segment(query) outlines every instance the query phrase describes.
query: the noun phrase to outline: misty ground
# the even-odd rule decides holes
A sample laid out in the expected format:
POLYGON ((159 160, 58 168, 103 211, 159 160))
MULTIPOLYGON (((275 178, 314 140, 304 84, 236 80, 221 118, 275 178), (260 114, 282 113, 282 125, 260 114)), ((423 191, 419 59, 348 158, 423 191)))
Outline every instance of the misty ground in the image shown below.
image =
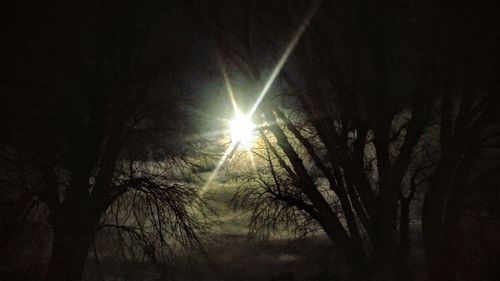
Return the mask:
MULTIPOLYGON (((83 280, 130 281, 134 280, 149 281, 155 280, 196 281, 213 281, 218 280, 239 281, 294 281, 349 280, 349 270, 337 256, 334 245, 321 231, 309 236, 300 238, 282 233, 277 236, 265 239, 248 236, 250 215, 230 206, 232 195, 226 188, 215 188, 206 197, 217 212, 213 219, 219 222, 202 238, 204 250, 192 250, 186 253, 179 251, 173 253, 170 260, 159 262, 124 255, 124 247, 120 247, 114 242, 114 238, 103 232, 96 236, 96 248, 92 246, 89 252, 83 280), (98 260, 93 250, 97 249, 98 260)), ((49 259, 50 243, 47 238, 51 235, 47 226, 33 225, 31 230, 23 231, 27 236, 18 236, 18 242, 23 245, 23 250, 2 256, 11 257, 1 268, 0 280, 36 280, 40 280, 44 265, 49 259)), ((417 224, 412 224, 412 259, 411 266, 412 276, 415 281, 426 279, 423 252, 417 224)))
MULTIPOLYGON (((349 274, 347 267, 343 266, 342 262, 336 259, 335 248, 325 237, 319 236, 302 239, 272 239, 268 241, 261 241, 249 240, 245 235, 221 235, 211 239, 206 245, 206 256, 199 252, 190 257, 186 256, 180 256, 166 264, 144 263, 138 260, 134 261, 121 259, 119 255, 110 255, 99 259, 100 274, 107 280, 177 280, 182 281, 193 280, 203 280, 210 281, 214 280, 271 281, 289 281, 293 280, 316 281, 327 280, 331 281, 340 280, 345 280, 349 274)), ((412 264, 414 280, 424 280, 425 276, 419 275, 425 272, 422 256, 414 256, 412 264)), ((95 264, 95 258, 90 255, 84 280, 98 280, 98 274, 95 264)), ((414 253, 418 255, 424 253, 414 253)))
MULTIPOLYGON (((99 268, 96 267, 95 256, 90 252, 84 280, 99 280, 99 275, 103 276, 105 280, 142 280, 213 281, 218 280, 239 281, 322 281, 349 280, 349 270, 337 256, 335 248, 331 241, 320 231, 306 237, 298 238, 283 232, 265 239, 248 235, 251 231, 248 227, 251 215, 231 206, 232 195, 231 188, 226 185, 213 188, 204 196, 217 213, 213 218, 218 221, 203 240, 203 251, 192 251, 188 253, 178 253, 169 261, 165 264, 158 264, 151 262, 144 262, 138 259, 123 259, 120 250, 109 245, 106 237, 100 237, 99 248, 103 249, 99 257, 99 268)), ((411 265, 414 280, 426 280, 424 260, 420 237, 418 233, 419 224, 413 224, 412 241, 412 261, 411 265)))
MULTIPOLYGON (((285 280, 335 280, 339 274, 346 274, 345 269, 333 257, 334 250, 326 240, 320 238, 298 241, 276 240, 265 242, 249 241, 246 237, 238 236, 222 236, 213 239, 212 243, 206 246, 207 256, 198 254, 193 257, 180 257, 166 265, 143 264, 139 261, 127 261, 114 257, 108 257, 100 260, 101 273, 106 276, 106 280, 156 280, 160 279, 171 280, 285 280)), ((95 280, 96 268, 92 265, 93 261, 91 258, 87 267, 87 280, 95 280)))

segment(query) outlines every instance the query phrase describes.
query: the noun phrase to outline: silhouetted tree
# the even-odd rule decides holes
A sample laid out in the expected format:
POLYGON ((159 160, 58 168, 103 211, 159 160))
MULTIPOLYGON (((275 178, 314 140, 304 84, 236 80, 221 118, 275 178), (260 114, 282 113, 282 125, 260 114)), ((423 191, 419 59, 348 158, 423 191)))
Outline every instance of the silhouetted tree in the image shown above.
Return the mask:
POLYGON ((183 97, 182 88, 175 85, 182 70, 179 66, 186 49, 185 40, 177 37, 178 28, 183 23, 168 23, 173 18, 180 19, 172 4, 134 1, 117 3, 110 1, 55 3, 48 1, 34 4, 20 3, 12 4, 6 29, 12 55, 1 69, 6 74, 2 86, 5 98, 2 105, 3 123, 2 157, 10 161, 2 172, 11 178, 22 174, 23 182, 8 182, 9 194, 18 198, 13 207, 22 218, 34 205, 43 205, 47 211, 53 235, 50 259, 45 276, 45 280, 80 280, 89 249, 96 232, 104 228, 114 228, 123 241, 141 246, 148 258, 161 258, 168 245, 198 246, 197 234, 203 225, 196 218, 202 218, 196 207, 201 203, 195 190, 180 182, 172 167, 183 152, 180 142, 187 123, 183 108, 188 99, 183 97))
MULTIPOLYGON (((262 124, 261 135, 267 152, 258 152, 269 161, 270 176, 254 179, 261 186, 241 191, 241 197, 254 213, 254 225, 268 227, 284 221, 301 223, 314 220, 339 248, 354 272, 360 279, 399 280, 407 278, 407 271, 400 259, 400 254, 408 249, 408 205, 416 189, 417 181, 430 177, 435 166, 439 162, 433 182, 441 172, 439 166, 449 167, 447 157, 420 157, 422 144, 429 138, 445 138, 451 124, 440 124, 441 132, 434 131, 432 121, 439 115, 441 122, 454 114, 446 113, 455 109, 452 100, 443 100, 455 85, 450 79, 450 47, 456 44, 457 31, 448 27, 460 16, 445 9, 446 5, 426 3, 416 8, 409 2, 401 6, 395 2, 356 1, 352 3, 324 1, 320 6, 296 48, 254 118, 262 124), (427 166, 425 174, 417 175, 423 164, 427 166), (409 196, 403 195, 401 190, 410 189, 409 196), (369 262, 373 259, 373 273, 369 262)), ((253 1, 247 5, 242 5, 229 16, 216 13, 214 27, 214 40, 223 57, 222 61, 234 76, 235 85, 246 85, 238 91, 259 93, 282 52, 295 34, 292 27, 306 24, 302 20, 310 7, 298 3, 266 2, 253 1)), ((479 123, 478 115, 494 107, 492 101, 479 101, 483 95, 468 91, 466 102, 478 106, 469 117, 479 123)), ((440 265, 429 263, 431 273, 440 265)), ((466 151, 464 147, 456 147, 460 154, 466 151)), ((468 126, 464 120, 459 120, 460 126, 468 126)), ((432 252, 441 250, 434 244, 432 252)), ((481 132, 482 126, 472 126, 481 132)), ((439 189, 447 185, 439 182, 439 189)), ((456 196, 465 196, 459 190, 456 196)), ((464 140, 457 136, 450 139, 464 140)))
POLYGON ((494 108, 498 108, 498 101, 493 93, 476 89, 469 91, 465 91, 456 96, 450 91, 443 95, 439 142, 440 154, 439 162, 436 170, 432 175, 432 182, 425 196, 422 219, 424 240, 426 249, 426 254, 431 280, 456 280, 457 268, 456 259, 461 255, 456 250, 457 237, 460 237, 461 229, 460 223, 462 210, 467 197, 471 195, 468 186, 478 172, 476 166, 483 153, 484 143, 490 138, 495 138, 498 133, 499 120, 494 108), (477 90, 479 94, 472 92, 477 90))
POLYGON ((442 89, 439 96, 440 119, 438 139, 439 160, 435 172, 431 175, 432 180, 424 199, 422 223, 425 249, 430 280, 457 280, 459 267, 457 261, 461 255, 458 250, 457 237, 461 236, 460 215, 464 208, 464 203, 473 191, 467 187, 478 173, 478 162, 484 154, 484 145, 498 134, 499 120, 497 110, 499 103, 497 89, 493 86, 495 78, 491 77, 491 72, 497 63, 487 54, 498 45, 488 39, 498 24, 493 21, 494 17, 488 11, 489 5, 476 5, 472 3, 464 2, 464 6, 447 5, 446 1, 439 6, 442 19, 440 27, 440 40, 446 48, 446 56, 442 57, 441 67, 444 79, 439 85, 442 89))
MULTIPOLYGON (((399 63, 412 56, 399 48, 396 42, 404 41, 394 26, 399 23, 410 30, 417 29, 396 15, 401 9, 391 4, 379 5, 375 3, 337 6, 333 3, 323 3, 280 77, 282 88, 275 87, 261 106, 264 138, 275 139, 266 143, 287 179, 286 184, 275 179, 272 190, 267 183, 272 200, 281 199, 285 206, 297 208, 310 218, 316 221, 341 250, 355 273, 366 279, 371 279, 369 257, 374 256, 376 279, 395 280, 399 279, 398 232, 398 211, 399 191, 411 161, 413 151, 430 119, 433 107, 428 67, 415 63, 421 74, 402 77, 395 74, 399 71, 408 73, 409 66, 399 63), (414 89, 402 87, 404 79, 411 79, 414 89), (285 113, 290 110, 299 111, 295 120, 285 113), (285 186, 293 187, 293 191, 282 193, 285 186), (332 16, 338 18, 338 22, 331 21, 332 16), (341 13, 354 16, 345 18, 341 13)), ((215 37, 229 64, 233 62, 242 71, 250 69, 247 73, 259 84, 265 84, 265 77, 258 66, 261 61, 270 61, 277 57, 260 43, 284 38, 281 33, 290 34, 290 28, 283 25, 279 20, 287 16, 292 17, 297 6, 289 5, 290 13, 279 13, 276 5, 274 11, 262 25, 270 27, 269 33, 255 35, 254 28, 260 25, 247 18, 246 29, 226 32, 232 39, 225 41, 223 36, 215 37), (227 43, 240 39, 241 46, 231 48, 227 43), (257 54, 268 57, 261 60, 257 54), (246 61, 245 69, 240 66, 246 61)), ((423 50, 416 48, 411 51, 420 54, 423 50)), ((253 10, 259 10, 258 4, 254 4, 253 10)))

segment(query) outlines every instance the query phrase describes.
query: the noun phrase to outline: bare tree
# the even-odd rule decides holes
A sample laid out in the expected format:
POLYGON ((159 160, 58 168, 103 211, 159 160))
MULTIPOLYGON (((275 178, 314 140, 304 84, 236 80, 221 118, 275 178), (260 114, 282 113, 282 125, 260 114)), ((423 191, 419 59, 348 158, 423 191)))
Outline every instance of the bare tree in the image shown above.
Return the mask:
MULTIPOLYGON (((441 173, 439 166, 448 167, 446 157, 418 157, 426 135, 433 134, 430 138, 464 139, 460 137, 445 137, 450 124, 440 124, 441 131, 437 135, 431 125, 438 115, 445 121, 453 104, 451 100, 439 102, 454 85, 449 79, 449 46, 455 43, 448 38, 460 31, 449 29, 449 18, 458 19, 457 15, 441 6, 425 5, 418 8, 398 5, 394 2, 377 3, 373 2, 349 3, 331 1, 323 2, 274 85, 261 105, 256 117, 263 126, 261 135, 268 150, 267 157, 270 177, 254 179, 262 185, 260 189, 245 190, 242 194, 250 203, 256 225, 271 226, 280 220, 302 224, 312 219, 318 224, 338 247, 355 274, 361 279, 398 280, 408 278, 399 256, 408 245, 407 225, 409 201, 413 198, 418 183, 431 175, 438 161, 437 175, 441 173), (438 12, 436 17, 424 16, 428 11, 438 12), (420 176, 418 171, 425 167, 427 171, 420 176), (409 195, 401 194, 408 187, 409 195)), ((265 85, 268 71, 280 58, 280 50, 286 50, 287 36, 295 36, 292 26, 304 25, 303 16, 309 7, 296 3, 271 2, 264 10, 259 0, 234 11, 240 22, 231 17, 231 24, 224 22, 225 16, 217 13, 215 25, 214 40, 220 53, 224 54, 223 64, 237 74, 235 80, 246 77, 245 85, 251 84, 247 92, 260 92, 259 85, 265 85)), ((482 96, 467 92, 471 96, 470 103, 478 105, 476 114, 488 113, 484 106, 493 103, 476 100, 482 96)), ((457 151, 464 152, 466 148, 456 146, 457 151)), ((477 115, 468 115, 475 123, 477 115)), ((481 132, 482 126, 472 126, 481 132)), ((442 251, 433 243, 435 251, 442 251)), ((432 151, 440 149, 433 144, 432 151)), ((466 127, 467 122, 459 121, 466 127)))
MULTIPOLYGON (((30 192, 19 190, 19 200, 15 205, 22 217, 34 205, 42 204, 46 209, 53 234, 51 256, 45 276, 45 280, 80 280, 89 249, 97 231, 113 228, 125 242, 140 245, 150 259, 161 258, 168 246, 196 246, 203 223, 198 207, 201 203, 195 190, 175 177, 170 164, 183 155, 183 148, 178 146, 187 123, 183 109, 182 89, 175 84, 181 70, 179 66, 186 48, 177 48, 172 36, 178 26, 167 25, 164 20, 176 15, 168 4, 139 2, 113 3, 106 1, 54 4, 43 2, 33 5, 11 7, 12 16, 26 13, 40 26, 21 26, 12 42, 24 50, 17 53, 31 61, 23 64, 24 69, 15 69, 16 57, 6 64, 10 71, 3 86, 10 94, 5 112, 10 114, 5 124, 7 138, 2 141, 2 155, 20 167, 11 167, 20 175, 25 175, 24 183, 35 183, 30 192), (37 45, 23 45, 26 39, 34 41, 37 45)), ((6 186, 16 190, 18 183, 10 182, 6 186)))
POLYGON ((498 134, 497 127, 499 122, 494 109, 498 107, 498 101, 494 101, 494 95, 490 93, 475 95, 468 92, 462 95, 459 102, 454 103, 458 97, 450 94, 443 95, 443 111, 441 117, 439 146, 440 150, 440 160, 435 171, 432 175, 432 181, 424 201, 422 222, 427 261, 431 280, 455 280, 458 267, 456 263, 457 259, 461 254, 457 250, 457 237, 461 237, 461 215, 467 198, 471 192, 468 188, 470 182, 474 182, 474 174, 480 173, 477 169, 478 161, 481 157, 485 141, 498 134), (455 108, 454 104, 459 104, 455 108))

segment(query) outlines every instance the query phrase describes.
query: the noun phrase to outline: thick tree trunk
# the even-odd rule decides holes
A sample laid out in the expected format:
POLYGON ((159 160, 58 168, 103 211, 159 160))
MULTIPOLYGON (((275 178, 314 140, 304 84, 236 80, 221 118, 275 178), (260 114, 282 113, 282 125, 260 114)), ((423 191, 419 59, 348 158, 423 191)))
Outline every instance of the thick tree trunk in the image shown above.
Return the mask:
POLYGON ((429 277, 429 281, 450 281, 454 280, 453 271, 449 262, 449 254, 447 251, 447 242, 445 238, 444 220, 446 205, 448 198, 448 193, 456 170, 457 160, 449 158, 441 163, 434 177, 434 181, 424 198, 422 221, 422 228, 425 252, 429 277))
POLYGON ((319 219, 318 221, 327 235, 336 245, 339 249, 345 262, 350 268, 352 271, 352 277, 357 281, 369 281, 374 280, 373 275, 370 268, 368 260, 362 248, 353 241, 349 239, 341 239, 329 222, 319 219))
POLYGON ((400 246, 403 258, 404 257, 406 257, 409 252, 410 243, 409 224, 410 221, 409 216, 409 208, 410 202, 405 200, 401 200, 400 225, 399 229, 400 231, 400 246))
POLYGON ((422 222, 423 237, 428 271, 429 275, 429 281, 449 281, 453 280, 449 266, 446 250, 446 242, 444 238, 443 213, 444 208, 442 203, 445 199, 439 194, 430 191, 425 195, 422 222))
POLYGON ((378 137, 375 141, 379 173, 379 185, 380 191, 378 201, 378 209, 375 215, 374 234, 375 236, 373 240, 374 244, 375 272, 375 279, 382 281, 403 281, 401 266, 402 264, 399 258, 399 244, 398 219, 399 183, 395 177, 393 169, 390 163, 389 142, 387 139, 389 129, 385 124, 390 122, 385 121, 383 126, 375 133, 378 137))
MULTIPOLYGON (((89 215, 85 217, 70 214, 75 212, 68 212, 55 218, 53 225, 53 236, 52 251, 45 278, 46 281, 79 281, 81 280, 89 248, 92 242, 98 218, 89 215)), ((78 204, 76 206, 70 209, 78 208, 78 204)))
POLYGON ((444 220, 444 227, 443 227, 445 242, 445 252, 447 255, 447 259, 448 267, 450 271, 450 279, 456 280, 455 277, 457 273, 459 262, 462 256, 462 253, 459 246, 463 245, 461 240, 462 236, 462 232, 460 216, 461 210, 459 206, 455 206, 451 207, 451 209, 449 205, 446 212, 446 216, 444 220))
POLYGON ((380 211, 386 214, 380 217, 375 230, 376 237, 374 245, 375 253, 375 279, 382 281, 403 281, 401 277, 401 264, 398 253, 398 240, 397 221, 396 214, 394 210, 398 206, 394 206, 388 201, 385 206, 386 210, 382 210, 380 211))
POLYGON ((399 247, 400 255, 400 260, 402 264, 402 274, 407 280, 411 280, 410 263, 410 220, 409 216, 410 212, 410 202, 412 201, 405 199, 407 200, 400 200, 400 222, 399 226, 400 238, 400 249, 399 247))

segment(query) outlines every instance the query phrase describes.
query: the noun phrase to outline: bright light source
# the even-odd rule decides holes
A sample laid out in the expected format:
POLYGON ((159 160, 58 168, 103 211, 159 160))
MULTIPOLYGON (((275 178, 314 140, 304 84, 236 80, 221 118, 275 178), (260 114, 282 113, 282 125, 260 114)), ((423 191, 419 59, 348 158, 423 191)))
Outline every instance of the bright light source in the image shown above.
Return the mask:
POLYGON ((234 143, 238 143, 246 147, 250 147, 252 142, 252 137, 255 126, 252 122, 249 116, 241 114, 237 114, 235 118, 231 121, 230 126, 231 141, 234 143))

